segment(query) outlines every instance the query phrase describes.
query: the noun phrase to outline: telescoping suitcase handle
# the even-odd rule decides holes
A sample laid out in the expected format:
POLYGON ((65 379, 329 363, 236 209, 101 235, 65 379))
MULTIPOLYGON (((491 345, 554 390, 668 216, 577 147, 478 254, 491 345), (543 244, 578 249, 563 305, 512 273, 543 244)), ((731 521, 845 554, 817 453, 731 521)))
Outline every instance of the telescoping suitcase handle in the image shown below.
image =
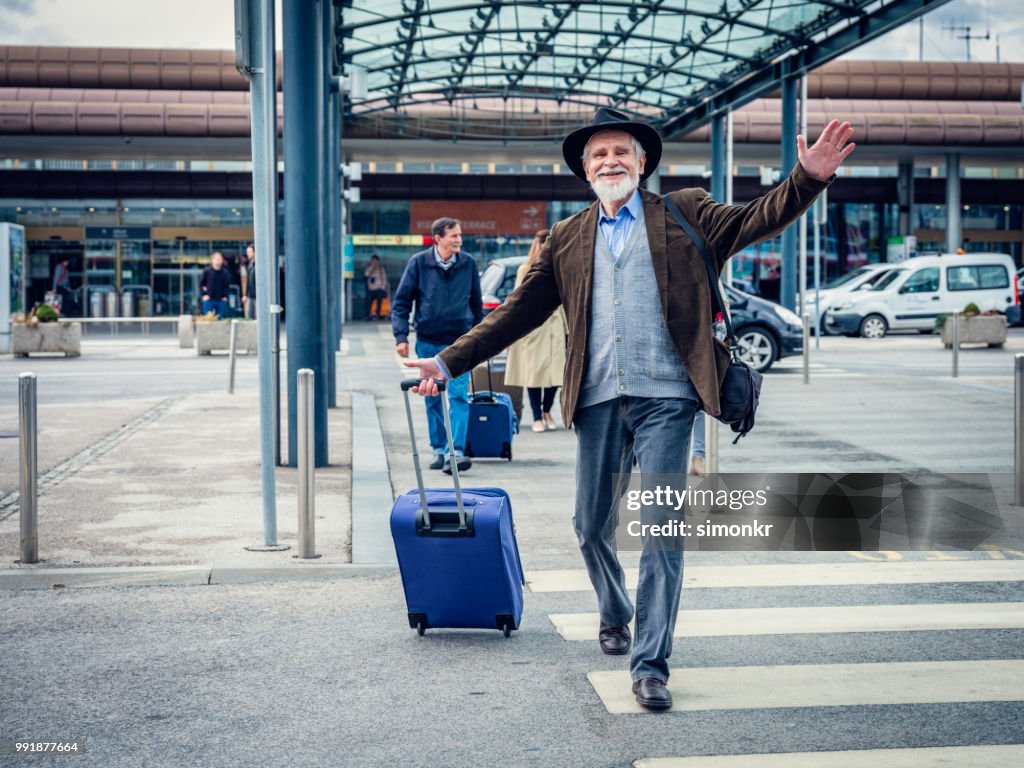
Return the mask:
MULTIPOLYGON (((491 364, 490 359, 486 359, 486 368, 488 384, 488 389, 486 394, 489 396, 489 400, 480 400, 483 402, 495 402, 497 399, 495 395, 495 391, 493 385, 491 373, 491 364)), ((473 373, 471 371, 470 376, 470 382, 471 394, 475 401, 477 395, 473 373)))
MULTIPOLYGON (((449 451, 449 458, 454 485, 458 514, 458 533, 472 533, 472 524, 467 525, 467 518, 461 489, 448 404, 446 381, 441 379, 434 379, 441 394, 443 415, 449 451)), ((409 390, 425 381, 425 379, 408 379, 401 382, 413 452, 413 458, 425 530, 431 529, 431 511, 428 504, 422 473, 409 395, 409 390)))

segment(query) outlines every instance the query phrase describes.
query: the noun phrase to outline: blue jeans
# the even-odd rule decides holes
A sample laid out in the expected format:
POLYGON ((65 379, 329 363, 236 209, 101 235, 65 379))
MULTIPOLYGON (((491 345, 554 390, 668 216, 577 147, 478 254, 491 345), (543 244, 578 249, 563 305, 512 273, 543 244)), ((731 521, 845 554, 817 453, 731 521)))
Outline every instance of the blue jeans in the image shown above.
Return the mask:
MULTIPOLYGON (((447 389, 454 446, 456 455, 464 456, 469 418, 468 385, 470 373, 467 373, 448 382, 447 389)), ((435 454, 448 454, 447 441, 441 397, 425 397, 430 443, 435 454)), ((418 358, 433 358, 447 346, 417 340, 415 347, 418 358)))
POLYGON ((228 308, 228 302, 225 300, 218 300, 208 299, 202 301, 202 311, 204 315, 207 314, 211 311, 215 311, 218 317, 223 317, 227 314, 228 308))
MULTIPOLYGON (((678 474, 684 488, 690 438, 698 403, 685 399, 623 397, 578 410, 573 418, 577 439, 577 490, 574 523, 582 555, 597 596, 601 622, 614 626, 625 626, 634 616, 615 542, 618 503, 624 492, 635 460, 642 474, 678 474)), ((630 667, 633 681, 651 677, 666 681, 682 581, 683 552, 645 549, 640 560, 639 582, 636 594, 635 635, 630 667)))
POLYGON ((705 415, 703 411, 698 411, 694 420, 693 428, 692 449, 692 455, 695 457, 705 457, 705 452, 706 430, 705 415))

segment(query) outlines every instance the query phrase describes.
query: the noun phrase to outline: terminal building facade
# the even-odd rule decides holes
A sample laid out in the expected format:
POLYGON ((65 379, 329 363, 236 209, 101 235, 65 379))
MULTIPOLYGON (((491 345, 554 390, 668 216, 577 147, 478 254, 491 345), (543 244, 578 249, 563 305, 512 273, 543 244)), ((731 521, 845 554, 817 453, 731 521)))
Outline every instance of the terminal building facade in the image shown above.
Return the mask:
MULTIPOLYGON (((67 259, 86 312, 90 292, 135 289, 144 297, 140 314, 173 315, 198 311, 200 273, 214 250, 236 258, 253 239, 248 83, 235 71, 233 52, 213 51, 27 47, 0 47, 0 219, 26 227, 29 303, 42 300, 59 262, 67 259)), ((838 61, 823 66, 808 77, 808 132, 833 117, 852 120, 858 148, 842 179, 829 189, 823 243, 825 280, 861 264, 886 260, 893 238, 914 235, 920 252, 948 249, 947 173, 958 173, 960 248, 1009 253, 1020 266, 1024 252, 1024 114, 1021 103, 1023 64, 838 61)), ((516 141, 502 139, 503 119, 483 101, 473 109, 425 108, 396 120, 385 112, 344 125, 343 154, 362 165, 359 198, 347 211, 352 299, 361 298, 362 268, 374 252, 382 257, 394 289, 408 256, 429 241, 429 221, 446 214, 463 220, 468 249, 486 259, 525 253, 534 232, 590 204, 589 190, 562 166, 559 143, 550 139, 589 119, 589 115, 556 113, 543 103, 519 116, 516 141), (436 141, 453 121, 475 124, 482 141, 441 144, 436 141)), ((777 97, 756 100, 733 113, 733 200, 744 203, 765 192, 779 172, 780 117, 777 97)), ((666 143, 658 181, 662 193, 688 186, 708 186, 708 128, 666 143)), ((738 256, 734 272, 769 298, 777 298, 778 243, 766 243, 738 256)), ((288 225, 279 206, 280 232, 288 225)))

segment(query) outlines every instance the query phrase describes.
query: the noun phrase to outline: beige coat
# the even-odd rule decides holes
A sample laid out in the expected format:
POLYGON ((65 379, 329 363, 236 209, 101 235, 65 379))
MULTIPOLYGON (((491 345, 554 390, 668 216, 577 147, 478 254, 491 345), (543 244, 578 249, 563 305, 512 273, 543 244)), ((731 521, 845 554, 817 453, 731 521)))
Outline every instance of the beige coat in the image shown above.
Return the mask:
MULTIPOLYGON (((566 358, 566 345, 567 325, 564 311, 560 305, 544 324, 508 348, 508 357, 505 375, 505 384, 509 386, 538 387, 560 387, 563 382, 563 374, 566 358)), ((518 268, 515 287, 519 287, 528 271, 528 262, 518 268)))

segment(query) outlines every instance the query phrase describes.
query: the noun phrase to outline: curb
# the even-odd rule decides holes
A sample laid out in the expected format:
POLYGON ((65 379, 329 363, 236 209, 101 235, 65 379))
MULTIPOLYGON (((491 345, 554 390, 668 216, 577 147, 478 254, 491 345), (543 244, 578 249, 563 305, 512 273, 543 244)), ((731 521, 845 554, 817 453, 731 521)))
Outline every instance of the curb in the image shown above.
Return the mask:
POLYGON ((354 564, 345 563, 336 565, 254 566, 160 566, 85 568, 25 568, 0 572, 0 589, 9 591, 78 588, 235 585, 272 582, 311 581, 362 576, 386 576, 395 573, 398 568, 389 564, 354 564))

